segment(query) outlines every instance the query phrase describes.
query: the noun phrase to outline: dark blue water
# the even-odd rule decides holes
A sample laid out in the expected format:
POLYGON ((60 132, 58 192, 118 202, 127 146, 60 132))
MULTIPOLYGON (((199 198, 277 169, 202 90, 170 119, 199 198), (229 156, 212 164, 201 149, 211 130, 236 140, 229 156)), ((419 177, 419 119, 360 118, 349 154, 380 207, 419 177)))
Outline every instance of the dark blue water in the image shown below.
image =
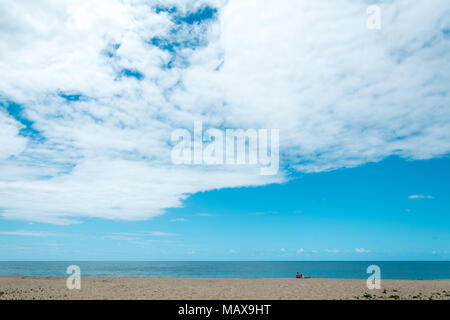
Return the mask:
POLYGON ((363 279, 369 276, 366 272, 368 266, 373 264, 381 267, 381 279, 450 279, 450 261, 442 262, 317 262, 85 262, 0 262, 0 276, 58 276, 63 277, 67 276, 66 270, 69 265, 78 265, 81 269, 81 275, 89 277, 98 276, 147 277, 189 277, 212 278, 284 278, 295 277, 296 272, 316 278, 354 278, 363 279))

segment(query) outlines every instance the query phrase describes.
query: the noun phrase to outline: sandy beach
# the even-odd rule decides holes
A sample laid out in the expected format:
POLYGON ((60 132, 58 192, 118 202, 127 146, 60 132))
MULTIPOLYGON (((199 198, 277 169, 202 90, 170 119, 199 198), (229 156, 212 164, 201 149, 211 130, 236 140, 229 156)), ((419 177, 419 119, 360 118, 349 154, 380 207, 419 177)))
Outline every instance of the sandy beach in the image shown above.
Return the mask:
POLYGON ((450 299, 450 280, 382 280, 380 290, 367 290, 365 279, 228 279, 164 278, 87 277, 81 279, 81 290, 69 290, 66 286, 66 278, 52 277, 0 277, 0 299, 24 299, 28 300, 41 299, 134 299, 170 300, 175 299, 185 300, 196 299, 203 300, 216 299, 220 300, 224 299, 287 300, 318 299, 358 299, 362 300, 381 299, 395 299, 426 300, 450 299))

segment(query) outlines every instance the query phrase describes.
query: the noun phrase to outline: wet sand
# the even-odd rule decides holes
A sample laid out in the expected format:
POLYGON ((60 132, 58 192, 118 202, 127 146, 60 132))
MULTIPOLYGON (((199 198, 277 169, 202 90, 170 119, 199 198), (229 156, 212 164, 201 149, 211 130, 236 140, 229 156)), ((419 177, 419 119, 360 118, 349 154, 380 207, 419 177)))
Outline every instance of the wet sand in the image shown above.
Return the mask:
POLYGON ((368 290, 365 279, 227 279, 163 278, 91 277, 81 278, 81 290, 68 290, 66 284, 66 278, 50 277, 0 277, 0 299, 24 299, 28 300, 39 299, 113 299, 117 300, 130 299, 145 299, 168 300, 173 299, 186 300, 197 299, 202 300, 217 299, 284 300, 321 299, 357 299, 361 300, 384 299, 434 300, 443 299, 450 300, 450 280, 381 280, 381 289, 368 290))

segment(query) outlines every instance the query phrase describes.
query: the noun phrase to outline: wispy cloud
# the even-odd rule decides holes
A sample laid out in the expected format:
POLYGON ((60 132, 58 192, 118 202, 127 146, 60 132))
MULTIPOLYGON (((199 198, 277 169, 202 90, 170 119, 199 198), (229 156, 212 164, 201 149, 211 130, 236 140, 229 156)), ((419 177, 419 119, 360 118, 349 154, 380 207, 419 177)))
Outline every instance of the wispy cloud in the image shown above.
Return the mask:
POLYGON ((184 218, 175 218, 170 220, 172 222, 183 222, 188 221, 184 218))
POLYGON ((164 237, 181 236, 180 234, 172 233, 157 231, 153 231, 149 232, 109 232, 105 233, 108 234, 102 237, 104 238, 120 240, 136 240, 141 238, 154 237, 164 237))
POLYGON ((336 249, 327 249, 326 251, 329 253, 333 254, 337 254, 341 251, 340 250, 336 249))
POLYGON ((110 235, 125 236, 137 236, 142 235, 141 233, 137 233, 123 232, 105 232, 105 233, 110 235))
POLYGON ((217 216, 216 214, 204 213, 200 213, 196 214, 197 216, 206 217, 213 217, 217 216))
POLYGON ((42 231, 19 230, 18 230, 14 230, 16 231, 0 231, 0 235, 5 235, 22 236, 41 237, 59 237, 68 236, 68 234, 54 233, 42 231))
POLYGON ((284 183, 290 170, 317 172, 356 166, 395 155, 410 159, 430 159, 450 152, 448 83, 448 27, 442 24, 450 7, 450 1, 383 1, 383 15, 390 25, 374 33, 363 28, 367 2, 344 0, 324 4, 319 1, 209 1, 169 1, 177 9, 170 12, 153 9, 160 1, 135 0, 131 1, 39 1, 2 1, 0 14, 0 93, 0 190, 1 216, 10 219, 60 224, 76 223, 86 218, 138 221, 163 215, 167 208, 178 208, 189 195, 211 190, 284 183), (217 166, 174 166, 170 160, 171 147, 167 142, 175 128, 192 129, 193 119, 203 119, 206 128, 221 125, 230 128, 280 128, 282 162, 286 164, 278 176, 260 176, 258 168, 217 166), (196 16, 202 5, 217 8, 217 14, 194 23, 180 16, 196 16), (272 11, 275 6, 278 14, 268 15, 254 13, 272 11), (333 33, 323 32, 332 21, 333 33))
POLYGON ((370 250, 369 250, 362 248, 355 248, 354 251, 358 253, 370 253, 370 250))
POLYGON ((430 195, 411 195, 407 198, 410 199, 434 199, 434 197, 430 195))
POLYGON ((297 249, 296 253, 297 251, 297 254, 301 254, 304 253, 304 249, 302 248, 298 248, 300 249, 297 249))
POLYGON ((120 235, 108 235, 101 237, 104 239, 119 240, 132 241, 137 240, 140 238, 130 236, 120 235))
POLYGON ((149 232, 148 235, 153 236, 162 237, 179 236, 180 236, 180 234, 172 233, 157 231, 151 231, 153 232, 149 232))

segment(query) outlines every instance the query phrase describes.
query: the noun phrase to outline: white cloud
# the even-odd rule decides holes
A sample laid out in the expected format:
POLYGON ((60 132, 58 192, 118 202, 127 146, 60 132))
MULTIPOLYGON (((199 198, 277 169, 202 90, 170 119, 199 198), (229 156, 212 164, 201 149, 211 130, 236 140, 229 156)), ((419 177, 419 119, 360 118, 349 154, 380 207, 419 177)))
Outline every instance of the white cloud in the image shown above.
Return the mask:
POLYGON ((197 216, 208 217, 212 217, 216 216, 215 214, 203 213, 198 213, 197 216))
POLYGON ((280 248, 280 252, 281 252, 285 253, 286 251, 286 249, 284 248, 280 248))
POLYGON ((360 253, 370 253, 370 250, 369 250, 362 248, 358 248, 354 249, 355 252, 360 253))
POLYGON ((410 199, 433 199, 434 197, 430 195, 411 195, 407 198, 410 199))
POLYGON ((175 218, 170 220, 172 222, 183 222, 187 220, 183 218, 175 218))
POLYGON ((58 237, 67 236, 67 234, 53 233, 42 231, 19 230, 18 230, 14 231, 0 231, 0 235, 5 235, 22 236, 41 237, 58 237))
POLYGON ((149 239, 149 237, 164 237, 181 236, 180 234, 170 233, 158 231, 153 231, 151 232, 107 232, 105 236, 100 237, 104 239, 119 240, 130 241, 136 244, 143 245, 149 244, 157 242, 162 242, 162 240, 156 239, 149 239))
POLYGON ((43 139, 26 138, 19 134, 22 124, 0 108, 0 213, 4 218, 61 224, 77 223, 86 217, 121 220, 142 220, 162 215, 167 208, 180 207, 184 199, 194 193, 223 188, 262 185, 287 181, 282 169, 279 176, 259 176, 259 168, 241 166, 231 167, 172 166, 170 159, 170 135, 174 128, 191 128, 194 120, 203 120, 204 125, 234 128, 279 128, 282 162, 299 171, 312 172, 353 166, 395 155, 410 159, 428 159, 450 152, 450 131, 446 130, 450 120, 448 86, 450 82, 448 53, 450 49, 448 10, 449 1, 382 1, 383 28, 376 32, 366 29, 366 3, 343 0, 325 3, 318 1, 191 1, 173 0, 169 2, 151 1, 27 0, 0 2, 0 74, 0 102, 13 101, 25 108, 23 113, 43 139), (192 25, 177 25, 168 13, 151 10, 154 5, 176 6, 181 14, 192 12, 206 3, 219 7, 218 20, 192 25), (177 49, 176 55, 150 44, 152 38, 181 43, 203 43, 194 50, 188 45, 177 49), (142 80, 123 76, 123 70, 133 70, 142 75, 142 80), (173 59, 173 68, 163 67, 173 59), (62 98, 72 94, 72 101, 62 98))
POLYGON ((149 232, 149 235, 154 236, 159 236, 163 237, 168 236, 179 236, 179 234, 163 232, 157 231, 152 231, 154 232, 149 232))
POLYGON ((102 239, 120 240, 133 241, 138 240, 138 238, 129 236, 115 235, 106 235, 108 236, 103 236, 102 239))
POLYGON ((106 234, 112 235, 123 236, 136 236, 143 235, 139 233, 123 232, 107 232, 106 234))
POLYGON ((333 254, 337 254, 340 253, 340 250, 336 249, 327 249, 326 251, 329 253, 333 254))
POLYGON ((296 254, 300 254, 304 253, 304 249, 303 248, 299 248, 296 252, 298 253, 296 254))
POLYGON ((127 238, 144 237, 155 236, 160 237, 177 236, 181 236, 178 234, 165 232, 157 231, 153 231, 149 232, 107 232, 108 236, 106 237, 120 237, 127 238))
POLYGON ((19 131, 21 126, 18 122, 0 112, 0 161, 7 158, 11 156, 20 154, 26 147, 27 142, 25 138, 18 136, 19 131))
POLYGON ((274 2, 232 1, 224 8, 221 19, 221 35, 216 47, 225 49, 225 62, 219 74, 206 76, 200 72, 206 65, 188 70, 182 97, 192 97, 195 89, 204 84, 204 90, 212 91, 213 78, 223 89, 223 98, 229 107, 228 122, 246 127, 258 126, 280 128, 281 144, 289 161, 298 160, 293 166, 302 171, 319 171, 342 167, 350 167, 369 161, 377 161, 389 155, 396 154, 407 158, 422 159, 444 154, 450 150, 449 133, 443 129, 449 121, 449 113, 444 110, 450 99, 443 93, 447 91, 449 75, 437 67, 449 64, 445 51, 450 47, 450 42, 443 36, 442 25, 437 22, 443 15, 441 1, 413 5, 405 1, 383 4, 384 28, 376 34, 365 27, 365 4, 345 0, 328 3, 304 1, 286 1, 274 7, 274 2), (419 16, 422 22, 420 28, 413 27, 419 16))

